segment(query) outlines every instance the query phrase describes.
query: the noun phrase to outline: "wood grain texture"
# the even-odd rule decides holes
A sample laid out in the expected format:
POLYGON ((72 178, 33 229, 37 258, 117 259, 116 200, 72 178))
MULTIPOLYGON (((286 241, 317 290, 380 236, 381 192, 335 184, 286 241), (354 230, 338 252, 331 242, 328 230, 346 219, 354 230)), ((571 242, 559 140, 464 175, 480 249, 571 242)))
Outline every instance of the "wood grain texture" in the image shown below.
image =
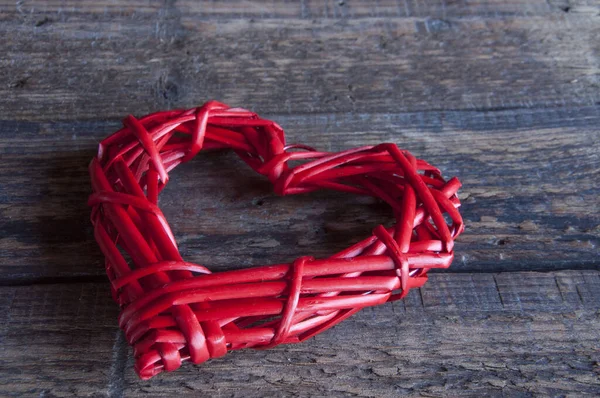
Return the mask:
POLYGON ((146 3, 72 2, 66 6, 26 1, 4 5, 1 17, 0 108, 14 120, 72 120, 121 117, 129 111, 138 114, 171 107, 192 106, 209 99, 244 105, 262 113, 401 112, 432 110, 461 110, 574 105, 588 106, 600 103, 599 78, 598 7, 578 2, 565 13, 563 6, 538 0, 531 2, 429 2, 425 1, 335 2, 258 3, 240 2, 228 5, 174 1, 146 3))
POLYGON ((163 374, 149 381, 139 381, 133 371, 131 354, 116 326, 116 306, 111 302, 106 284, 44 285, 0 288, 2 358, 0 362, 0 395, 85 396, 199 396, 233 397, 292 396, 359 396, 363 397, 430 396, 474 396, 597 395, 600 391, 600 320, 597 311, 600 305, 600 271, 571 271, 558 273, 434 274, 424 288, 412 291, 404 301, 365 310, 329 331, 302 344, 285 346, 266 351, 239 351, 200 366, 185 366, 172 374, 163 374))
POLYGON ((56 13, 86 18, 80 15, 87 12, 104 16, 137 14, 144 15, 151 15, 165 3, 175 6, 184 14, 193 14, 202 19, 284 19, 313 18, 340 19, 378 17, 386 18, 435 17, 492 17, 517 16, 540 16, 559 12, 570 13, 590 13, 600 7, 594 0, 498 0, 480 1, 476 0, 452 1, 379 0, 375 2, 367 0, 335 1, 327 0, 323 1, 239 0, 218 1, 212 0, 203 0, 197 1, 183 0, 166 2, 139 0, 132 0, 125 2, 106 0, 81 2, 77 0, 46 2, 25 0, 16 5, 10 0, 1 0, 0 5, 5 9, 5 13, 33 14, 56 13))
MULTIPOLYGON (((527 109, 486 112, 445 112, 292 116, 267 114, 287 129, 288 142, 301 142, 324 150, 335 150, 382 142, 394 142, 440 167, 447 176, 457 175, 465 185, 460 192, 467 229, 456 244, 457 255, 451 271, 549 270, 599 267, 598 248, 600 244, 600 207, 597 196, 600 189, 600 107, 581 108, 527 109)), ((275 196, 267 180, 255 174, 231 153, 207 153, 173 171, 170 184, 161 197, 160 204, 175 233, 184 258, 206 265, 214 271, 290 261, 302 255, 327 256, 370 234, 376 225, 393 221, 388 207, 369 198, 328 192, 281 198, 275 196)), ((85 200, 90 191, 87 165, 99 140, 118 128, 118 122, 4 122, 0 128, 0 185, 6 188, 0 191, 0 274, 4 283, 59 278, 103 275, 102 261, 93 239, 85 200)))
MULTIPOLYGON (((0 1, 0 286, 0 304, 0 396, 214 396, 218 397, 307 396, 600 396, 600 256, 600 40, 600 2, 593 0, 491 0, 159 1, 0 1), (142 383, 134 374, 130 350, 116 325, 117 307, 111 301, 101 259, 89 226, 87 166, 100 140, 119 127, 119 118, 170 108, 197 106, 210 98, 247 107, 282 124, 289 140, 331 151, 386 141, 394 142, 441 168, 446 176, 457 175, 465 185, 460 192, 467 229, 456 244, 457 257, 449 272, 432 274, 429 283, 402 302, 366 310, 309 342, 265 351, 242 351, 142 383)), ((274 197, 267 181, 255 175, 230 153, 207 153, 172 172, 172 180, 160 201, 186 259, 203 264, 215 271, 288 261, 305 254, 324 257, 371 233, 374 225, 392 222, 388 207, 371 199, 325 192, 287 198, 274 197)))
POLYGON ((0 396, 94 396, 109 395, 120 352, 113 349, 117 337, 120 333, 116 324, 117 308, 107 295, 107 284, 72 284, 68 285, 44 285, 0 288, 0 353, 0 396))

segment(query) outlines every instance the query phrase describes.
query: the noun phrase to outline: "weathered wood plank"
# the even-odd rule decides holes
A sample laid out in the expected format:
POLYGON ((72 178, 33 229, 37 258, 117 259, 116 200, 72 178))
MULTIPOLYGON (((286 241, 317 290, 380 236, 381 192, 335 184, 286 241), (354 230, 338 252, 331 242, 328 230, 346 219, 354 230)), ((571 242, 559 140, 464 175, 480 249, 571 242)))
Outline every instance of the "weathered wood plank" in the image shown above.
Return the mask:
POLYGON ((107 396, 111 389, 111 379, 115 377, 116 368, 111 365, 121 355, 114 344, 118 334, 116 323, 117 309, 108 296, 105 284, 69 284, 65 285, 44 285, 0 288, 0 376, 0 396, 107 396))
MULTIPOLYGON (((490 112, 436 112, 418 113, 296 116, 268 115, 286 128, 289 142, 302 142, 320 149, 335 150, 388 141, 394 142, 441 168, 445 175, 457 175, 465 185, 460 192, 467 229, 457 243, 453 271, 491 271, 541 269, 592 268, 599 266, 598 249, 600 242, 600 204, 597 199, 600 188, 600 107, 585 108, 525 109, 490 112)), ((170 222, 185 258, 218 270, 289 261, 306 254, 325 257, 370 234, 375 225, 391 221, 389 208, 366 198, 326 192, 287 198, 276 197, 265 179, 255 174, 232 154, 200 154, 198 159, 173 171, 170 184, 161 198, 161 206, 170 222)), ((0 277, 6 284, 47 278, 103 275, 102 262, 92 236, 86 199, 89 192, 87 167, 99 140, 118 127, 117 121, 51 123, 3 122, 0 128, 0 257, 0 277)))
POLYGON ((233 6, 172 2, 147 4, 143 6, 74 1, 68 6, 23 1, 3 8, 0 30, 0 106, 11 119, 30 120, 93 119, 179 106, 191 106, 212 98, 271 113, 387 112, 462 109, 487 109, 599 104, 597 39, 600 34, 596 7, 580 2, 564 13, 559 2, 554 5, 538 0, 534 2, 469 2, 469 8, 458 2, 401 1, 397 2, 326 2, 319 6, 314 2, 263 4, 239 3, 233 6))
MULTIPOLYGON (((594 9, 599 7, 595 2, 582 0, 515 0, 508 2, 504 0, 474 1, 451 1, 379 0, 375 2, 368 0, 336 1, 286 1, 260 0, 256 1, 230 0, 223 2, 208 0, 179 0, 174 5, 178 7, 183 15, 192 14, 198 18, 213 19, 279 19, 316 18, 347 19, 373 17, 398 18, 407 17, 427 17, 431 18, 464 17, 535 16, 557 13, 590 13, 594 9)), ((107 19, 111 17, 135 14, 140 15, 152 15, 164 5, 159 1, 132 0, 125 2, 103 1, 81 1, 73 0, 57 2, 23 1, 18 5, 8 0, 1 0, 0 5, 5 14, 19 13, 24 18, 28 17, 33 19, 36 15, 57 15, 62 18, 87 18, 81 15, 86 11, 107 19)), ((38 20, 38 27, 54 21, 50 20, 40 24, 38 20)))
POLYGON ((256 397, 277 395, 314 396, 364 396, 393 397, 401 395, 420 396, 517 396, 585 394, 597 395, 600 391, 600 321, 597 310, 600 306, 600 271, 570 271, 553 273, 455 274, 433 274, 424 289, 412 291, 405 301, 365 310, 329 331, 307 342, 266 351, 239 351, 197 367, 189 366, 145 382, 139 381, 133 372, 131 354, 117 330, 115 305, 110 301, 107 284, 44 285, 0 288, 0 333, 2 356, 0 363, 0 395, 69 395, 86 396, 107 394, 133 396, 199 395, 237 397, 256 397))

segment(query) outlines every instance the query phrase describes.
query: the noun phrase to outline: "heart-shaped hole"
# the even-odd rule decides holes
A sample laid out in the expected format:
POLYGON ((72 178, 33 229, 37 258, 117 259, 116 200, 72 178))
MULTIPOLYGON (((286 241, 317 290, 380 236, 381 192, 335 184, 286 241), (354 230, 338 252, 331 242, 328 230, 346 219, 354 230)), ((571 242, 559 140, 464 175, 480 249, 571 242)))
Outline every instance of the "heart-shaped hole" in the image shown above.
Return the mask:
POLYGON ((214 272, 251 267, 272 263, 288 263, 301 256, 308 254, 317 258, 325 258, 371 235, 374 225, 390 225, 394 219, 389 206, 384 202, 373 197, 348 194, 325 190, 299 195, 281 197, 275 194, 269 181, 254 172, 233 153, 220 151, 200 154, 189 163, 170 172, 171 180, 159 197, 159 204, 173 231, 182 257, 188 261, 205 265, 214 272))

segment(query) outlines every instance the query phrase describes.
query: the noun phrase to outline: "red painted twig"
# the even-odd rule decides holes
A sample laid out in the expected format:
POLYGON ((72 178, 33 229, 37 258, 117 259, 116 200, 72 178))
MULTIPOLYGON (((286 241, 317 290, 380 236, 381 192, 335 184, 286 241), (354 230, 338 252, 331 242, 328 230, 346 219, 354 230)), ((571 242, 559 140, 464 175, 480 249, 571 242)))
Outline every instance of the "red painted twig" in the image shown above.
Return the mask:
POLYGON ((318 152, 305 145, 286 145, 283 130, 274 122, 262 119, 252 112, 212 101, 199 108, 155 113, 139 119, 129 115, 124 121, 124 127, 100 143, 98 156, 92 160, 89 168, 94 193, 89 198, 95 237, 105 257, 106 270, 112 285, 113 296, 123 309, 118 321, 134 351, 137 372, 143 380, 162 372, 175 370, 185 361, 199 363, 240 348, 267 348, 278 344, 299 342, 326 330, 364 307, 403 298, 411 288, 420 287, 425 283, 429 268, 447 268, 453 259, 453 239, 464 230, 456 193, 461 184, 455 177, 446 182, 436 168, 391 144, 361 147, 336 153, 318 152), (158 195, 168 181, 168 172, 204 149, 232 149, 255 171, 267 177, 279 195, 304 193, 326 188, 344 192, 375 196, 388 203, 394 211, 396 224, 388 229, 377 225, 372 236, 327 259, 300 258, 290 263, 213 274, 203 266, 186 262, 181 258, 168 223, 157 205, 158 195), (294 168, 287 163, 294 160, 304 162, 294 168), (131 264, 122 256, 122 251, 129 253, 131 264), (448 226, 444 214, 452 221, 448 226))

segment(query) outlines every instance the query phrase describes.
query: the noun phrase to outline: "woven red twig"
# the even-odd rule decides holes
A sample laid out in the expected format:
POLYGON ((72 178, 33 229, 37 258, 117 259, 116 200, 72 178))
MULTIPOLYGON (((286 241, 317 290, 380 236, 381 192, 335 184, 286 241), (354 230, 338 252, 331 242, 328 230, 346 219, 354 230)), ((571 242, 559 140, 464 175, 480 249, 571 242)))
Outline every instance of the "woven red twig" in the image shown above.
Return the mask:
POLYGON ((286 145, 283 130, 274 122, 262 119, 252 112, 213 101, 195 109, 158 112, 139 119, 129 115, 124 121, 124 127, 100 143, 98 156, 89 164, 93 193, 89 198, 95 237, 105 257, 106 271, 111 282, 113 297, 122 308, 119 323, 134 351, 137 372, 143 380, 162 372, 175 370, 186 360, 197 364, 241 348, 268 348, 279 344, 303 341, 329 328, 363 308, 403 298, 411 288, 423 286, 430 268, 447 268, 453 259, 453 239, 464 230, 456 193, 460 185, 456 177, 445 182, 439 170, 392 144, 360 147, 336 153, 320 152, 303 145, 286 145), (392 227, 377 226, 372 236, 326 259, 300 258, 289 264, 272 265, 213 274, 203 266, 186 262, 181 257, 168 223, 157 205, 159 193, 168 181, 168 172, 181 163, 191 159, 202 149, 232 149, 255 171, 269 178, 279 195, 306 193, 324 188, 345 192, 375 196, 392 206, 396 222, 392 227), (293 168, 287 163, 293 160, 303 163, 293 168), (444 214, 452 221, 448 226, 444 214))

